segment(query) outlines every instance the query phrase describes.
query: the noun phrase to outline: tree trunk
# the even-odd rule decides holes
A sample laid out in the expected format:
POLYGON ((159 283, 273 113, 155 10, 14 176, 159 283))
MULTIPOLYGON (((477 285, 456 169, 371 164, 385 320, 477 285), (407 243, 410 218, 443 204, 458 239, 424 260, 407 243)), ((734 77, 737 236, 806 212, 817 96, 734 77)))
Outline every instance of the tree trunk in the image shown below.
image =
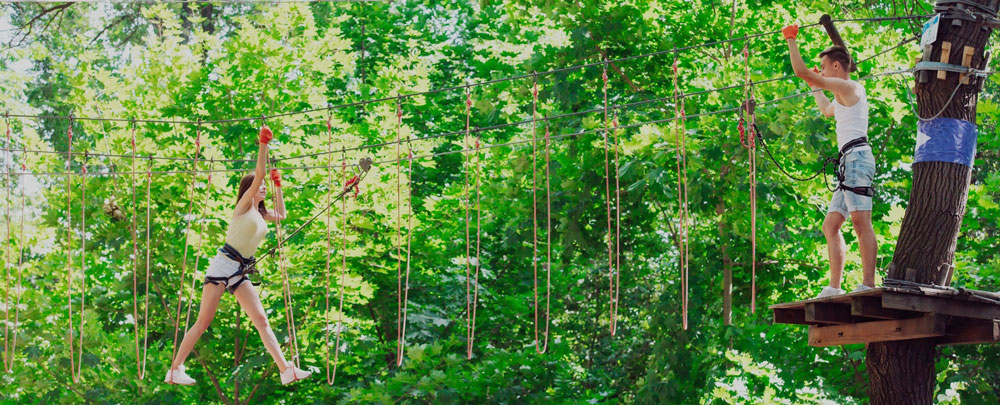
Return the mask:
MULTIPOLYGON (((889 267, 888 278, 926 284, 946 285, 950 283, 952 266, 959 231, 966 204, 971 173, 971 160, 966 164, 931 159, 918 159, 913 165, 914 178, 909 203, 904 216, 892 262, 889 267)), ((870 404, 932 404, 935 382, 935 339, 919 339, 907 341, 872 343, 867 347, 867 364, 870 375, 870 404)), ((957 88, 960 79, 958 73, 948 73, 944 80, 938 79, 935 70, 917 74, 927 77, 925 82, 918 81, 914 90, 917 95, 919 116, 926 118, 939 117, 930 121, 955 119, 970 122, 974 131, 976 104, 981 78, 970 77, 969 84, 957 88)), ((983 67, 985 43, 992 32, 971 21, 962 21, 960 26, 952 26, 952 19, 942 16, 937 37, 930 55, 930 61, 940 61, 942 43, 951 42, 948 64, 961 64, 966 45, 975 49, 970 66, 983 67)), ((991 5, 995 14, 997 0, 974 0, 978 4, 991 5)), ((956 129, 953 134, 937 132, 938 136, 956 136, 956 129)), ((939 7, 950 2, 938 1, 939 7)))

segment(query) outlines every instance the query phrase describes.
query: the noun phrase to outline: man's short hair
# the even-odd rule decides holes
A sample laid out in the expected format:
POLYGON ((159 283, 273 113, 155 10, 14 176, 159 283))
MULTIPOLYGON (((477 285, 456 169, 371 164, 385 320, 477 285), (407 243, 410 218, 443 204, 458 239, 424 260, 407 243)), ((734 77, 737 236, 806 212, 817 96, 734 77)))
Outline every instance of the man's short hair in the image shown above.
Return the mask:
POLYGON ((841 46, 832 46, 819 54, 820 59, 827 56, 832 61, 839 62, 843 70, 850 71, 851 62, 851 58, 846 48, 841 46))

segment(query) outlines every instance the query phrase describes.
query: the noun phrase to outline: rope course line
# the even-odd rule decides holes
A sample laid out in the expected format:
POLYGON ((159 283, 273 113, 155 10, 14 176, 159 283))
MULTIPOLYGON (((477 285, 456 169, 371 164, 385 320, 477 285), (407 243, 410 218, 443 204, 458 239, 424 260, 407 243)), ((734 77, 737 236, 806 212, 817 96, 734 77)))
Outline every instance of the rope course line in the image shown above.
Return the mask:
MULTIPOLYGON (((339 356, 341 335, 343 328, 343 308, 346 277, 347 245, 347 222, 348 214, 346 202, 346 195, 341 201, 342 205, 341 210, 342 221, 341 226, 342 230, 341 263, 341 271, 338 312, 338 318, 335 343, 334 348, 334 357, 333 378, 335 381, 339 356)), ((346 154, 342 158, 342 176, 346 177, 346 154)), ((330 384, 334 382, 331 379, 330 384)))
MULTIPOLYGON (((661 124, 676 121, 680 117, 670 117, 621 126, 618 130, 623 130, 648 125, 661 124)), ((687 119, 740 111, 741 107, 731 107, 721 109, 686 115, 687 119)), ((75 176, 84 175, 83 173, 61 172, 18 172, 13 175, 52 176, 75 176)), ((863 81, 893 75, 913 73, 913 69, 902 69, 873 74, 857 80, 863 81)), ((757 103, 758 106, 773 104, 811 94, 811 91, 793 94, 757 103)), ((443 156, 455 153, 463 153, 469 150, 463 149, 414 156, 414 160, 443 156)), ((515 141, 498 144, 487 144, 480 146, 484 149, 524 144, 532 141, 515 141)), ((278 168, 278 170, 299 170, 326 169, 325 165, 317 166, 293 166, 278 168)), ((569 137, 589 134, 604 130, 603 129, 583 131, 571 134, 556 135, 551 138, 555 140, 569 137)), ((191 174, 191 170, 166 170, 164 171, 151 171, 156 175, 191 174)), ((245 172, 245 169, 214 169, 211 173, 238 172, 245 172)), ((103 172, 95 173, 89 172, 85 175, 94 175, 129 174, 129 172, 103 172)), ((378 161, 372 161, 374 165, 399 162, 398 158, 378 161)), ((530 124, 532 120, 512 124, 501 124, 505 126, 530 124)), ((430 135, 430 136, 412 139, 416 141, 437 137, 441 135, 430 135)), ((552 120, 558 116, 539 118, 538 121, 552 120)), ((469 129, 472 133, 481 131, 487 127, 469 129)), ((385 146, 394 144, 396 142, 388 142, 383 144, 371 146, 385 146)), ((346 148, 345 151, 360 150, 356 148, 346 148)), ((663 98, 668 101, 674 97, 663 98)), ((359 166, 359 164, 349 164, 353 166, 359 166)), ((600 109, 589 112, 598 112, 600 109)))
MULTIPOLYGON (((602 61, 559 68, 543 72, 534 72, 457 86, 451 86, 419 92, 410 93, 354 102, 331 105, 324 107, 270 115, 199 121, 152 119, 134 119, 138 122, 153 123, 183 124, 187 125, 229 123, 257 120, 261 118, 270 119, 359 106, 363 105, 417 97, 437 93, 458 90, 471 86, 476 87, 511 81, 527 79, 537 75, 549 75, 584 69, 597 66, 606 62, 602 61)), ((778 34, 780 30, 770 31, 719 40, 712 41, 671 49, 607 60, 609 64, 657 56, 708 47, 778 34)), ((913 15, 886 18, 851 19, 845 20, 837 19, 832 22, 876 22, 919 19, 927 18, 932 15, 913 15)), ((41 119, 68 119, 68 116, 12 114, 11 117, 41 119)), ((88 120, 95 121, 102 120, 122 122, 130 121, 132 119, 112 118, 75 117, 76 120, 88 120)), ((821 25, 819 23, 801 25, 800 29, 810 28, 821 25)))
POLYGON ((756 305, 756 185, 756 164, 755 123, 756 115, 755 111, 756 103, 753 92, 753 84, 750 74, 750 62, 749 41, 744 46, 743 52, 745 69, 745 80, 748 84, 745 91, 745 102, 741 109, 741 115, 738 127, 742 144, 748 151, 748 162, 749 168, 748 175, 750 190, 751 254, 751 314, 755 313, 756 305), (744 142, 744 122, 749 122, 749 134, 744 142))
MULTIPOLYGON (((330 357, 330 338, 329 340, 330 333, 329 329, 330 319, 329 315, 330 305, 330 267, 332 252, 332 234, 331 230, 332 218, 332 213, 327 210, 327 218, 326 236, 327 242, 325 280, 325 309, 324 346, 327 348, 325 360, 326 370, 326 380, 328 385, 333 385, 335 381, 335 370, 332 378, 331 376, 330 357)), ((328 165, 327 169, 329 190, 327 202, 328 206, 332 204, 332 192, 334 185, 333 159, 331 153, 328 157, 328 165)), ((326 123, 328 132, 328 151, 332 151, 332 132, 331 117, 328 116, 326 123)), ((343 163, 346 169, 346 157, 343 163)))

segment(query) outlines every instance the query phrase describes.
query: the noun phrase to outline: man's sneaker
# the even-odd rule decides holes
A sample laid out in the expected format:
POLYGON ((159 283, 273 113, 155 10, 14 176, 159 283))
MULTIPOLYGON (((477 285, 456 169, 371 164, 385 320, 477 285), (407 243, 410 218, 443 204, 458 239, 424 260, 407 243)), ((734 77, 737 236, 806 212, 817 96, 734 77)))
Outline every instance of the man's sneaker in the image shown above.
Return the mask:
POLYGON ((819 295, 814 298, 822 298, 834 296, 843 294, 845 292, 842 290, 837 288, 833 288, 828 286, 825 286, 819 295))
POLYGON ((182 365, 173 370, 168 370, 164 382, 169 384, 186 385, 193 385, 197 382, 185 373, 185 369, 183 365, 182 365))
POLYGON ((296 367, 292 364, 289 364, 284 372, 280 373, 280 377, 282 385, 287 385, 296 381, 301 380, 307 378, 311 375, 310 371, 303 370, 296 367))
POLYGON ((853 293, 861 292, 871 290, 874 288, 863 284, 859 284, 852 292, 853 293))

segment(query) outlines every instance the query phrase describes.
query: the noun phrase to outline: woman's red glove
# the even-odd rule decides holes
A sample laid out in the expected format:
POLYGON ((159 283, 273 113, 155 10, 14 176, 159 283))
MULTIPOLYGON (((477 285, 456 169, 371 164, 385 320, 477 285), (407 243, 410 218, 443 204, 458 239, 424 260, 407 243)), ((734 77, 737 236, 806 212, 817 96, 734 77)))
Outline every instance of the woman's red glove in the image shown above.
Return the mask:
POLYGON ((259 134, 259 144, 268 144, 273 138, 273 134, 271 130, 265 125, 261 127, 259 134))
POLYGON ((273 182, 275 187, 281 187, 281 178, 280 174, 278 170, 272 168, 270 174, 271 179, 273 182))
POLYGON ((792 39, 796 38, 798 33, 799 29, 798 25, 792 24, 784 27, 781 31, 785 39, 792 39))

